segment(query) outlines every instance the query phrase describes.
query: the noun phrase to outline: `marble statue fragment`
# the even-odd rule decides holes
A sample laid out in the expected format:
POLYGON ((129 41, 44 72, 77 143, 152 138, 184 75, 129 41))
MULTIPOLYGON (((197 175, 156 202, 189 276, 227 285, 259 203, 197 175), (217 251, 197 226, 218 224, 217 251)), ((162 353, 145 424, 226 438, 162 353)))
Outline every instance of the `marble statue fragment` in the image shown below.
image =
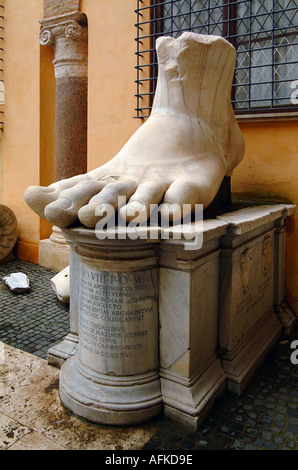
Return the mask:
POLYGON ((159 68, 157 87, 151 114, 145 123, 138 129, 114 158, 95 170, 53 183, 48 187, 30 186, 25 193, 25 200, 34 211, 54 225, 64 228, 79 220, 82 225, 88 228, 94 228, 105 212, 106 207, 114 207, 126 221, 136 220, 143 223, 150 215, 150 204, 160 204, 161 215, 169 213, 172 221, 180 220, 182 206, 187 203, 191 212, 197 204, 203 204, 204 209, 212 202, 225 176, 229 176, 244 156, 244 141, 234 115, 231 103, 231 88, 233 79, 236 53, 234 47, 222 37, 185 32, 177 39, 165 36, 158 39, 156 45, 159 68), (119 208, 119 196, 125 197, 127 203, 119 208))
POLYGON ((0 262, 4 262, 11 253, 16 243, 17 239, 17 220, 15 215, 12 210, 8 207, 4 205, 0 204, 0 262))
POLYGON ((59 300, 63 302, 64 303, 69 303, 70 296, 69 275, 69 266, 68 266, 53 277, 50 281, 51 285, 59 300))
POLYGON ((16 273, 12 273, 8 275, 3 278, 4 282, 8 287, 10 290, 16 293, 24 293, 30 291, 29 279, 27 275, 24 273, 18 272, 16 273))

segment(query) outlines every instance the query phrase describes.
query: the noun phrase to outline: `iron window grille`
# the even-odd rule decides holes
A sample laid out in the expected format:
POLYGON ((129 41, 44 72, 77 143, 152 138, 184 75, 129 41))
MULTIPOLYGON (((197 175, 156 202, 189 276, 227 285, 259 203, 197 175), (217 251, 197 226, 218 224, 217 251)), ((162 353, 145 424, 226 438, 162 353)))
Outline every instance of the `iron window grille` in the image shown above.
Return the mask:
POLYGON ((149 116, 155 91, 158 69, 155 48, 156 39, 162 35, 178 37, 185 31, 223 36, 234 45, 237 55, 234 81, 232 91, 232 103, 236 114, 248 114, 297 111, 297 100, 293 100, 293 84, 298 86, 298 13, 297 0, 248 0, 244 1, 226 0, 137 0, 136 21, 137 35, 136 39, 137 49, 136 53, 137 61, 136 95, 137 105, 135 109, 137 118, 145 118, 149 116))

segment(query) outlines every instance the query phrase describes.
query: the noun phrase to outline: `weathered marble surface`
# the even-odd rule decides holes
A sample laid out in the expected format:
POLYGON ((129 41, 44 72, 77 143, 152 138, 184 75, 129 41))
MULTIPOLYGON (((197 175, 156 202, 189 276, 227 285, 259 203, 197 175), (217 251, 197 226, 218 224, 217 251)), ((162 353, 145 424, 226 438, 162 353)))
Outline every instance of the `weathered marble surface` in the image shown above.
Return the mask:
POLYGON ((4 261, 11 253, 16 243, 17 239, 17 220, 15 215, 12 210, 8 207, 0 203, 0 262, 4 261))
POLYGON ((212 406, 214 401, 225 390, 226 376, 217 353, 218 325, 219 253, 219 238, 215 246, 210 242, 205 242, 203 250, 185 251, 182 245, 171 243, 161 245, 160 266, 159 310, 160 326, 160 372, 164 409, 164 413, 190 427, 196 429, 212 406))
POLYGON ((22 293, 30 291, 29 277, 24 273, 18 272, 17 273, 13 273, 9 274, 3 278, 5 285, 7 285, 10 290, 16 293, 22 293))
POLYGON ((52 287, 56 294, 59 299, 60 300, 65 303, 69 303, 70 296, 69 279, 69 266, 65 268, 50 280, 52 287))
POLYGON ((75 304, 78 309, 74 315, 78 315, 78 353, 66 361, 61 370, 60 379, 60 396, 63 403, 75 413, 92 421, 113 425, 136 424, 146 421, 161 412, 162 402, 158 372, 158 350, 157 255, 154 247, 145 241, 111 240, 102 241, 97 238, 93 230, 75 229, 64 231, 66 238, 70 240, 76 257, 73 261, 79 269, 78 276, 74 282, 76 287, 75 304))
MULTIPOLYGON (((277 306, 284 306, 284 270, 280 269, 284 260, 284 246, 280 238, 280 229, 285 226, 287 217, 293 214, 295 205, 268 205, 248 208, 207 220, 196 226, 203 238, 203 245, 199 248, 188 239, 193 227, 189 226, 177 226, 165 229, 166 236, 162 240, 163 228, 151 232, 152 240, 136 239, 139 246, 158 249, 159 276, 159 355, 158 362, 164 413, 195 430, 208 412, 216 397, 220 396, 227 385, 230 390, 241 394, 261 362, 287 326, 276 310, 277 306), (278 286, 279 295, 274 294, 278 286)), ((79 312, 83 302, 78 293, 82 287, 80 279, 82 273, 94 279, 89 288, 94 290, 95 276, 101 276, 110 267, 109 275, 115 276, 114 283, 121 269, 137 273, 145 259, 141 260, 132 240, 95 240, 95 233, 92 229, 74 228, 64 232, 71 246, 71 263, 74 272, 71 289, 71 335, 61 345, 61 351, 56 351, 55 362, 60 353, 61 365, 70 350, 69 357, 75 355, 75 337, 80 344, 80 316, 85 323, 90 320, 87 306, 96 292, 86 292, 86 283, 83 287, 83 300, 85 313, 79 312), (110 255, 118 242, 117 260, 110 255), (96 254, 90 255, 90 244, 97 245, 96 254), (100 250, 106 244, 105 259, 100 259, 104 253, 100 250), (85 265, 88 255, 90 264, 86 271, 85 265), (89 247, 87 252, 77 246, 89 247)), ((91 332, 89 324, 87 330, 82 330, 83 357, 86 365, 94 370, 92 383, 102 383, 104 374, 109 370, 116 372, 118 379, 125 370, 120 368, 117 357, 103 359, 87 349, 95 346, 87 343, 98 329, 91 332)), ((82 375, 78 360, 73 358, 69 365, 67 381, 82 375)), ((155 346, 144 341, 145 360, 141 361, 144 367, 150 363, 155 346)), ((75 381, 77 395, 88 386, 90 399, 90 383, 75 381)), ((94 388, 91 401, 107 400, 103 392, 97 393, 94 388)), ((89 408, 88 419, 104 419, 89 408)), ((139 372, 139 357, 130 366, 135 372, 139 372)), ((153 266, 147 263, 146 267, 150 273, 150 280, 144 281, 150 287, 153 266)), ((139 235, 150 233, 144 228, 140 228, 139 235)), ((148 326, 137 331, 151 331, 148 326)), ((291 324, 296 324, 296 319, 291 317, 291 324)), ((113 302, 116 307, 118 299, 114 297, 113 302)), ((112 391, 112 382, 109 377, 109 386, 112 391)), ((85 377, 89 373, 83 368, 85 377)), ((139 307, 147 306, 141 302, 139 307)), ((138 233, 135 227, 134 234, 138 233)))
MULTIPOLYGON (((90 172, 56 182, 46 188, 33 186, 26 190, 25 198, 29 206, 38 214, 61 228, 69 227, 78 217, 83 226, 93 229, 104 217, 106 212, 118 210, 125 221, 137 220, 146 222, 151 212, 150 205, 160 204, 163 217, 170 213, 173 221, 181 221, 181 208, 188 203, 190 211, 194 211, 195 204, 201 204, 206 208, 214 199, 225 176, 229 176, 244 156, 244 141, 231 106, 231 92, 236 56, 235 48, 222 37, 185 32, 177 39, 165 36, 158 38, 156 45, 159 67, 158 81, 151 114, 148 119, 127 142, 117 155, 104 165, 90 172), (119 196, 125 199, 124 205, 119 196)), ((45 31, 45 40, 51 41, 51 32, 45 31)))
MULTIPOLYGON (((228 388, 236 393, 241 394, 257 368, 281 335, 282 329, 285 325, 278 318, 276 307, 277 298, 274 292, 277 287, 282 290, 282 286, 285 282, 284 273, 281 269, 285 254, 282 246, 278 241, 277 234, 280 230, 280 225, 285 224, 285 218, 293 214, 295 206, 291 205, 266 205, 252 207, 217 217, 227 223, 227 232, 222 238, 222 244, 220 274, 219 332, 218 345, 224 369, 227 375, 228 388)), ((278 298, 279 305, 283 302, 285 298, 278 298)))

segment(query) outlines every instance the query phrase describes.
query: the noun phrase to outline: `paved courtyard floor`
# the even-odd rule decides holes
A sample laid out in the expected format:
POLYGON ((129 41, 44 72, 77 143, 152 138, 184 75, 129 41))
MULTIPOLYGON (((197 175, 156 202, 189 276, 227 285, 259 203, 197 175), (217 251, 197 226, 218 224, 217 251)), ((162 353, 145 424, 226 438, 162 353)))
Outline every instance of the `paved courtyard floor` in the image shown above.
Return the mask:
POLYGON ((74 416, 62 406, 58 395, 59 370, 47 364, 47 350, 62 339, 69 331, 69 317, 68 306, 59 301, 50 285, 50 279, 57 273, 30 263, 16 260, 0 265, 0 450, 152 450, 175 451, 216 450, 298 450, 298 365, 293 364, 290 359, 292 353, 291 342, 298 338, 298 328, 290 338, 282 338, 257 372, 241 397, 236 396, 227 391, 216 401, 212 410, 196 432, 162 416, 142 426, 113 428, 89 423, 74 416), (2 277, 13 272, 24 272, 29 276, 31 291, 25 294, 13 294, 4 284, 2 277))

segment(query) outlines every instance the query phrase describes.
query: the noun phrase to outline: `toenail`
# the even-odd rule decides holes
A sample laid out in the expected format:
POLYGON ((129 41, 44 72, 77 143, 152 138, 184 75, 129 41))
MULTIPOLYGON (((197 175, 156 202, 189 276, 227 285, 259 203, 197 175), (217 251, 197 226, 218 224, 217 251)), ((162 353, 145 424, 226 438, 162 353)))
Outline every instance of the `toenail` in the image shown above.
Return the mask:
POLYGON ((98 181, 116 181, 122 178, 124 176, 120 175, 107 175, 109 176, 105 176, 98 179, 98 181))
POLYGON ((69 209, 72 205, 72 201, 70 199, 61 197, 63 198, 58 198, 55 202, 51 203, 54 205, 55 203, 55 208, 63 209, 64 210, 69 209))

